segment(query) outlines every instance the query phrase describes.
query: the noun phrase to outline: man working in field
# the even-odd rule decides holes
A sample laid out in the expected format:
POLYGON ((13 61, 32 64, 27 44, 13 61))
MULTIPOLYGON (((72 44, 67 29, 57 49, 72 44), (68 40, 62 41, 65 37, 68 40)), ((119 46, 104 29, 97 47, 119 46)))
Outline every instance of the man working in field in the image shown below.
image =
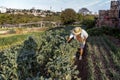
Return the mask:
POLYGON ((83 52, 83 50, 85 46, 86 40, 88 37, 88 33, 83 29, 80 28, 82 27, 75 27, 71 32, 71 33, 68 39, 67 38, 67 42, 71 42, 69 41, 73 38, 80 42, 80 52, 79 50, 80 53, 79 60, 83 59, 82 58, 83 52))

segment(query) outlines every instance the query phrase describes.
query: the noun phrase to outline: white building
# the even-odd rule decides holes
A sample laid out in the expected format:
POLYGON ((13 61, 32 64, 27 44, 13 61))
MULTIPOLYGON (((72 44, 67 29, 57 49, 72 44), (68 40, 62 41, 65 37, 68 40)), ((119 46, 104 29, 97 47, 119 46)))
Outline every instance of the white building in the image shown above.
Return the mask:
POLYGON ((0 13, 6 13, 7 12, 7 8, 3 7, 0 7, 0 13))

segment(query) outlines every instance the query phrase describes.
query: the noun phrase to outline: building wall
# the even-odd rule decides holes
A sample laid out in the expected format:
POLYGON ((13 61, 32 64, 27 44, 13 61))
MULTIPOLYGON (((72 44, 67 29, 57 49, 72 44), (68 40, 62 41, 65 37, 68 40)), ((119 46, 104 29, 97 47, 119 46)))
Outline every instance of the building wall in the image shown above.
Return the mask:
POLYGON ((118 1, 111 1, 110 10, 99 10, 99 17, 97 21, 97 25, 95 25, 100 27, 103 26, 115 27, 119 27, 120 29, 120 0, 118 1))

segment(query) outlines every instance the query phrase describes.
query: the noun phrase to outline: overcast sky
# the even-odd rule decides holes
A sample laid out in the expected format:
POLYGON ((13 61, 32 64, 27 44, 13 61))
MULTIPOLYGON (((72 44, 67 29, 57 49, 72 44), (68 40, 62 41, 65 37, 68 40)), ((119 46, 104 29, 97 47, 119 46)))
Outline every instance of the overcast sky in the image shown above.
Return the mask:
POLYGON ((31 9, 33 7, 37 8, 35 9, 39 9, 46 10, 44 9, 49 10, 50 10, 50 9, 54 11, 59 11, 63 10, 67 8, 71 8, 75 10, 77 13, 78 11, 78 10, 84 7, 88 8, 89 10, 94 12, 98 12, 98 10, 106 10, 110 8, 110 0, 0 0, 0 6, 3 6, 9 8, 25 9, 31 9))

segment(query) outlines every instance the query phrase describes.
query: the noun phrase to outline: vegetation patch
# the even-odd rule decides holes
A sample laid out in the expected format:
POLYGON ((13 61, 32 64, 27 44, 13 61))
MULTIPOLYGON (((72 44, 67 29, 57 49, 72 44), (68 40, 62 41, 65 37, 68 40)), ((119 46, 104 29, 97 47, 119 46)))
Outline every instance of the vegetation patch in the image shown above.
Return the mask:
POLYGON ((21 34, 17 35, 19 34, 15 35, 17 34, 13 35, 4 35, 4 37, 0 37, 0 49, 4 49, 5 47, 5 49, 10 47, 14 45, 20 44, 25 40, 26 40, 28 36, 33 35, 38 36, 44 32, 33 32, 31 33, 23 34, 21 34), (6 37, 5 38, 5 36, 6 36, 6 37))
POLYGON ((67 42, 66 44, 66 39, 69 35, 70 31, 73 27, 71 26, 69 27, 63 27, 51 29, 41 35, 37 36, 32 36, 25 40, 23 44, 12 47, 10 48, 12 49, 7 49, 0 52, 1 56, 0 57, 0 79, 3 80, 9 80, 7 79, 14 80, 80 80, 78 79, 87 80, 119 80, 120 78, 120 63, 119 65, 120 59, 120 49, 105 36, 94 36, 89 36, 88 40, 87 40, 85 52, 83 55, 83 59, 80 61, 76 60, 74 61, 73 57, 76 53, 79 46, 77 41, 73 40, 68 44, 67 42))
POLYGON ((91 36, 97 36, 105 34, 106 35, 114 36, 116 38, 120 39, 120 29, 108 27, 100 27, 102 28, 94 27, 96 28, 92 28, 87 30, 88 32, 91 36))

